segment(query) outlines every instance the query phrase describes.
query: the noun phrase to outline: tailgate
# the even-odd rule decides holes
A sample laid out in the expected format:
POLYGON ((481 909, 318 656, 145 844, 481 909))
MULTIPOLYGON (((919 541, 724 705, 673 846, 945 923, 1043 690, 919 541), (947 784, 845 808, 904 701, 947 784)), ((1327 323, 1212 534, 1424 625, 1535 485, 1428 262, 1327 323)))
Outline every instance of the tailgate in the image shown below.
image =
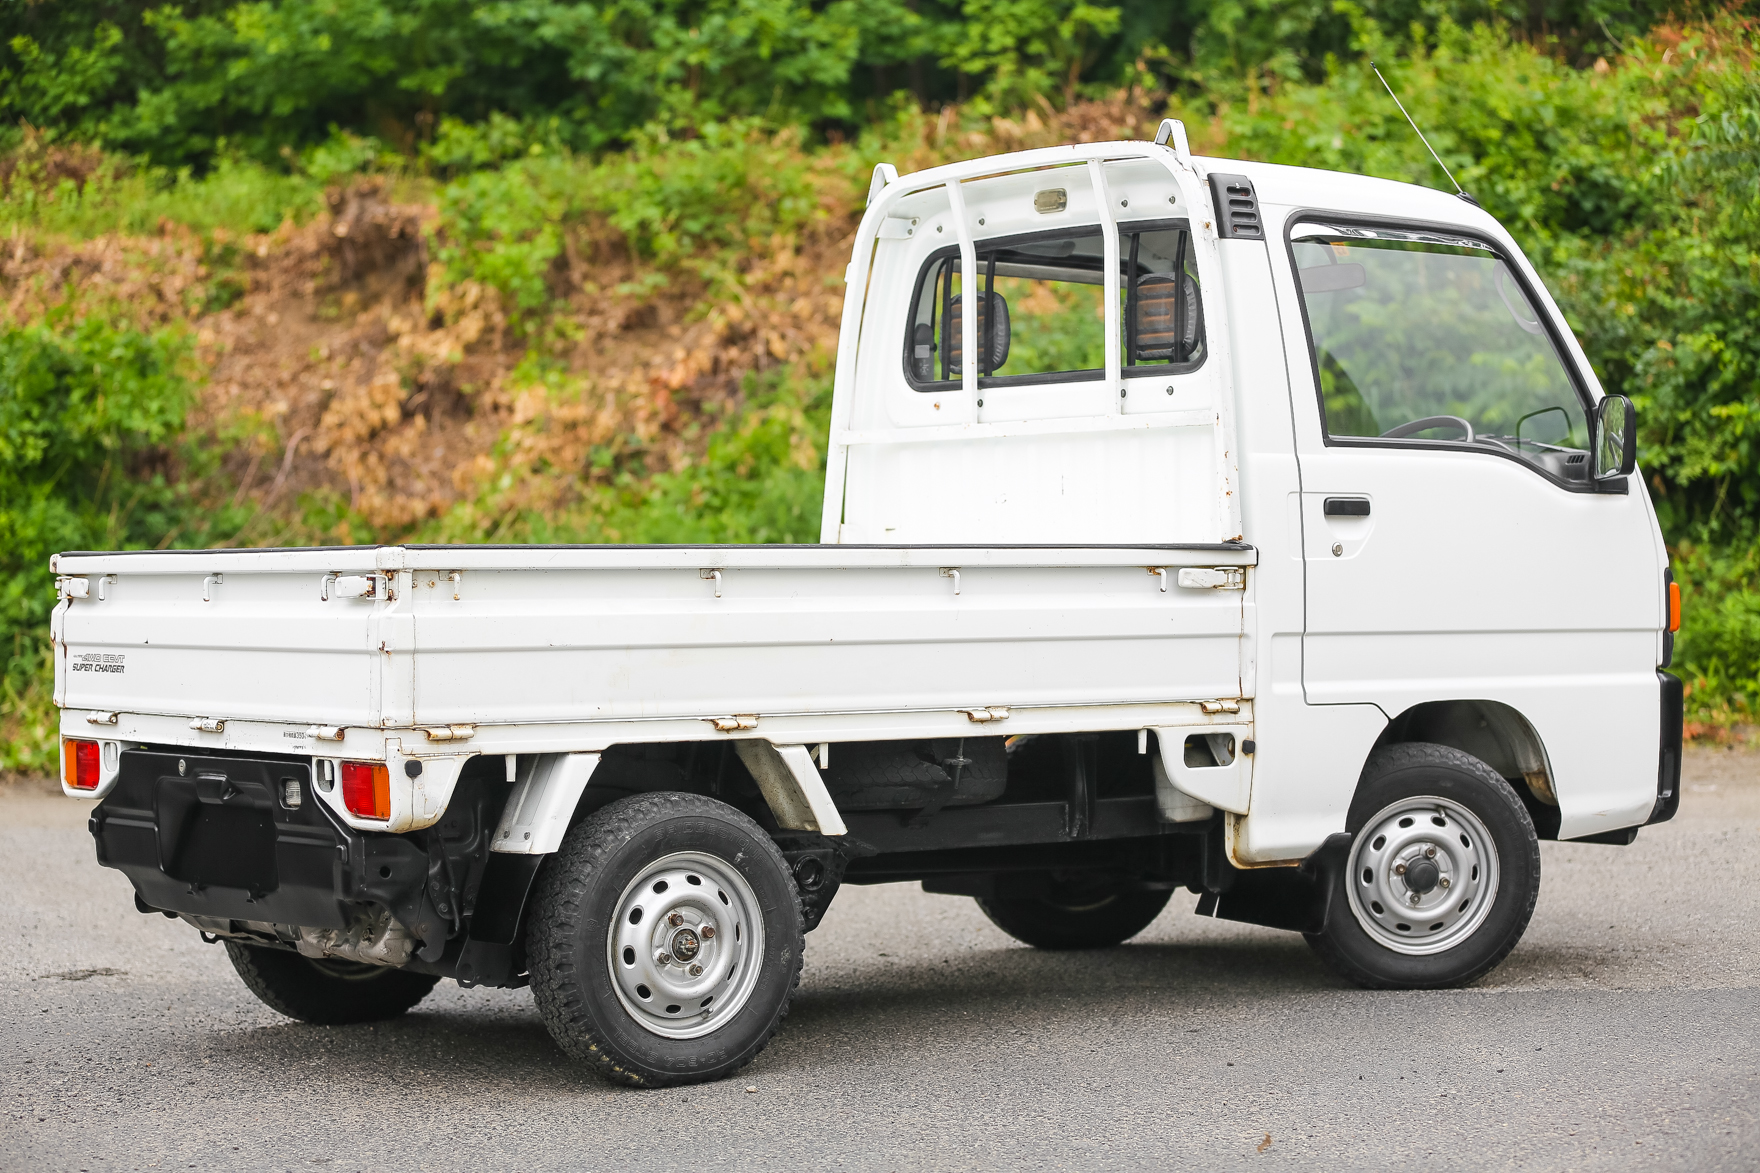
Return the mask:
POLYGON ((383 599, 339 598, 333 588, 334 574, 373 575, 373 549, 60 555, 54 563, 66 586, 55 616, 57 702, 67 708, 163 715, 348 725, 379 725, 382 706, 381 644, 391 640, 383 599))

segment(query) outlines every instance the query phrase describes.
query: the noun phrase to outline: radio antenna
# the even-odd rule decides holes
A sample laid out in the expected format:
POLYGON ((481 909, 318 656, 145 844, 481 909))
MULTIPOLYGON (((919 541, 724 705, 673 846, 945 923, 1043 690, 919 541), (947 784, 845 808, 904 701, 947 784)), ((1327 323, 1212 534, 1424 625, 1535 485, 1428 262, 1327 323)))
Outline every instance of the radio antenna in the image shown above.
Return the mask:
POLYGON ((1371 61, 1370 66, 1412 128, 1437 164, 1456 188, 1458 197, 1477 207, 1479 202, 1464 190, 1433 148, 1375 63, 1371 61))

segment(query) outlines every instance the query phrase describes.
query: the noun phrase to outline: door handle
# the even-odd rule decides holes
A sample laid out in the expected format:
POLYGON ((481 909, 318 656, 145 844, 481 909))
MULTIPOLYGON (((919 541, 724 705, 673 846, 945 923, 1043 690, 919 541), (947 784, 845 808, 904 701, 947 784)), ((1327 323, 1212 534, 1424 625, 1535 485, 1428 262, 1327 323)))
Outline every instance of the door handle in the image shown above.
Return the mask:
POLYGON ((1371 511, 1371 503, 1367 498, 1349 497, 1326 497, 1323 503, 1323 515, 1329 517, 1368 517, 1371 511))

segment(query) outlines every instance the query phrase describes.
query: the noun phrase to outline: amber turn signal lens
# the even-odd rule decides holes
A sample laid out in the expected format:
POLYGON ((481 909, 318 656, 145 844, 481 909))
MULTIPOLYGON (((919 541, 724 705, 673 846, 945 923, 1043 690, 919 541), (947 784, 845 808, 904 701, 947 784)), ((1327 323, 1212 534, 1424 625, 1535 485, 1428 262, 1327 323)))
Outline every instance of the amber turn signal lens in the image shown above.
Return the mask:
POLYGON ((342 762, 341 767, 342 794, 346 809, 357 817, 388 821, 390 814, 389 772, 384 764, 356 762, 342 762))
POLYGON ((1668 611, 1668 631, 1673 632, 1678 632, 1681 624, 1681 593, 1679 584, 1672 582, 1667 585, 1669 590, 1668 611))
POLYGON ((88 740, 64 739, 64 779, 69 788, 81 790, 96 790, 100 781, 100 750, 97 742, 88 740))

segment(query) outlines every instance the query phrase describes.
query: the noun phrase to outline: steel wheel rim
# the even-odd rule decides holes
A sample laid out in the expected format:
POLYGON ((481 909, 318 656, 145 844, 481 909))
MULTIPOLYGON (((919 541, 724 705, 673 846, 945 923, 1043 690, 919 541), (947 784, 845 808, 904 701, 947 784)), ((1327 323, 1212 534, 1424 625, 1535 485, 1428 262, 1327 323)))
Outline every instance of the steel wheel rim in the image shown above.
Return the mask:
POLYGON ((764 945, 763 923, 756 894, 741 874, 723 860, 697 851, 671 854, 647 865, 623 890, 607 934, 607 964, 614 992, 630 1017, 649 1032, 669 1039, 692 1039, 711 1033, 745 1006, 757 982, 764 945))
POLYGON ((1499 864, 1496 846, 1482 820, 1461 804, 1441 797, 1415 797, 1390 804, 1366 823, 1353 842, 1347 884, 1350 909, 1365 932, 1379 944, 1401 954, 1420 956, 1443 952, 1470 938, 1488 917, 1499 891, 1499 864))

